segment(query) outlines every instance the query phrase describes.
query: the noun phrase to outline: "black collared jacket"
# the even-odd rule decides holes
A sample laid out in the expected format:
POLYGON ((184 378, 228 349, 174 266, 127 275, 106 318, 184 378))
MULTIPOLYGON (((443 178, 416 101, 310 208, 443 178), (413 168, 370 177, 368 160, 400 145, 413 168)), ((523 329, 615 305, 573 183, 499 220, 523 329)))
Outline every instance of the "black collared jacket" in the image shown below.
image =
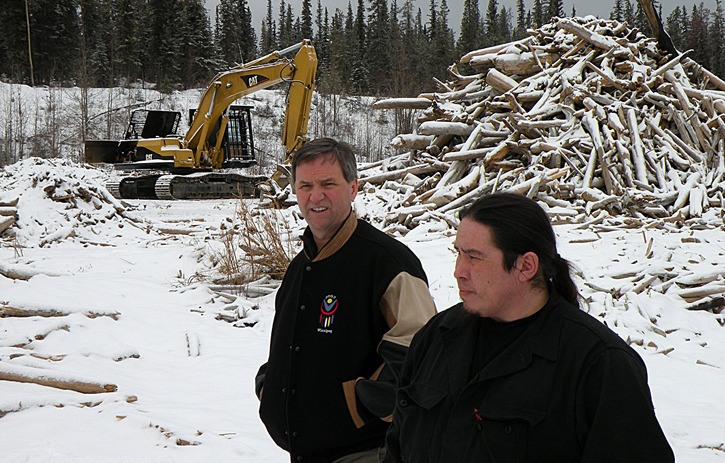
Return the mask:
POLYGON ((292 260, 276 296, 276 310, 271 339, 269 359, 259 370, 256 380, 257 393, 261 400, 260 415, 270 435, 279 446, 290 452, 292 461, 328 462, 345 455, 382 446, 395 404, 395 388, 407 349, 413 336, 435 312, 435 306, 428 290, 426 276, 418 258, 403 244, 351 214, 330 242, 318 251, 308 229, 303 237, 305 249, 292 260))
POLYGON ((474 375, 470 369, 477 336, 477 324, 472 322, 475 316, 465 312, 460 304, 438 314, 414 338, 405 362, 392 426, 388 436, 388 462, 425 463, 503 462, 558 463, 668 463, 674 461, 674 456, 654 413, 645 366, 638 354, 602 323, 556 295, 552 296, 540 314, 512 344, 474 375))

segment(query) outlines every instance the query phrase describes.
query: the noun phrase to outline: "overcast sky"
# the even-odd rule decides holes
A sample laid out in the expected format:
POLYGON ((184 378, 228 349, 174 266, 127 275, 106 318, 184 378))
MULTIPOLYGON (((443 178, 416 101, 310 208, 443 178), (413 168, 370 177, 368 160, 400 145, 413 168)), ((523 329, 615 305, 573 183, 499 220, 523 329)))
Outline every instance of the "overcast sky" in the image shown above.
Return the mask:
MULTIPOLYGON (((608 18, 615 0, 564 0, 564 10, 568 16, 571 12, 574 5, 577 15, 581 16, 591 14, 601 17, 608 18)), ((661 0, 664 18, 678 5, 686 6, 689 14, 694 3, 703 3, 705 7, 715 11, 715 0, 661 0)), ((464 0, 447 0, 450 10, 449 25, 456 33, 460 26, 464 0)), ((247 0, 252 13, 254 23, 259 35, 259 27, 266 14, 267 0, 247 0)), ((320 0, 323 9, 327 7, 330 17, 337 7, 346 13, 348 2, 352 3, 353 11, 357 9, 357 0, 320 0)), ((296 17, 300 15, 303 0, 285 0, 285 3, 292 6, 293 16, 296 17)), ((414 0, 414 2, 422 11, 425 21, 431 0, 414 0)), ((515 17, 515 0, 498 0, 499 7, 504 6, 511 9, 515 17)), ((278 18, 280 0, 272 0, 273 11, 275 22, 278 18)), ((480 13, 484 15, 489 0, 479 0, 480 13)), ((208 6, 212 12, 220 0, 206 0, 208 6)), ((313 21, 316 14, 317 0, 312 0, 313 12, 313 21)), ((526 9, 530 9, 533 4, 533 0, 525 0, 526 9)), ((369 5, 369 0, 365 0, 365 6, 369 5)), ((404 0, 398 0, 398 5, 402 4, 404 0)), ((436 0, 436 4, 440 4, 440 0, 436 0)))

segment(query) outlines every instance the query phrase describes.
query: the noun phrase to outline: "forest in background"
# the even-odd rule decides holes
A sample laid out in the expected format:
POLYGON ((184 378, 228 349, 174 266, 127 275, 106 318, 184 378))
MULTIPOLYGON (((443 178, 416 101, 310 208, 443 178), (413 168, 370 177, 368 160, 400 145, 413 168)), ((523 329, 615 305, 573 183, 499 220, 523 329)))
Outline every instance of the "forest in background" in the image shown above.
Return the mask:
MULTIPOLYGON (((445 81, 449 66, 468 51, 524 37, 527 30, 549 22, 554 17, 575 16, 577 11, 563 12, 563 0, 535 0, 528 8, 524 0, 518 0, 515 11, 499 6, 497 0, 488 0, 487 5, 479 5, 479 0, 465 0, 461 23, 456 35, 449 21, 448 0, 431 0, 425 13, 410 0, 351 0, 346 10, 330 10, 321 3, 325 0, 304 0, 301 12, 297 13, 283 0, 277 5, 268 0, 265 18, 253 18, 247 0, 220 0, 213 24, 202 0, 9 0, 0 8, 0 80, 13 83, 70 87, 135 87, 154 88, 163 92, 202 87, 218 72, 271 51, 284 48, 305 38, 313 39, 319 58, 318 91, 329 94, 385 96, 415 96, 431 89, 435 78, 445 81), (254 25, 260 26, 259 38, 254 25)), ((665 26, 679 50, 689 52, 688 56, 721 77, 725 77, 725 23, 721 0, 716 0, 715 12, 705 7, 703 3, 678 7, 666 15, 660 10, 665 26)), ((635 0, 615 0, 609 18, 623 21, 647 33, 649 28, 639 2, 635 0)))

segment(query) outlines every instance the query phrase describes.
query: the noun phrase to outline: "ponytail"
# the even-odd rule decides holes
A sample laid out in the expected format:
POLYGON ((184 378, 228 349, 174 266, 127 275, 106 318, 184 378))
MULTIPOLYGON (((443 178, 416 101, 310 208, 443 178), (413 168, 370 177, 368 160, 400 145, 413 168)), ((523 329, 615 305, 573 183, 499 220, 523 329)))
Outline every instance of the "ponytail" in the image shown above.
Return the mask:
POLYGON ((566 300, 572 304, 578 306, 578 290, 571 276, 572 264, 567 260, 557 254, 553 264, 553 273, 550 279, 551 284, 554 290, 566 300))

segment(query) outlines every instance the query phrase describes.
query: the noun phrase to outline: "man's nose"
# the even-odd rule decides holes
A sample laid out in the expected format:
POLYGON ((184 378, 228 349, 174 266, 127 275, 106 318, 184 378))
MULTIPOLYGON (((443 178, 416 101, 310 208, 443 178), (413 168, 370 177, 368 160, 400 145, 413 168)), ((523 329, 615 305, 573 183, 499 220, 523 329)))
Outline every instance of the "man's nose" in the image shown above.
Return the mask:
POLYGON ((459 278, 465 278, 466 274, 467 274, 466 270, 466 266, 462 259, 460 255, 456 258, 456 260, 454 270, 454 278, 458 279, 459 278))
POLYGON ((313 187, 311 192, 310 195, 310 200, 313 202, 317 202, 321 201, 324 197, 324 192, 322 188, 314 187, 313 187))

